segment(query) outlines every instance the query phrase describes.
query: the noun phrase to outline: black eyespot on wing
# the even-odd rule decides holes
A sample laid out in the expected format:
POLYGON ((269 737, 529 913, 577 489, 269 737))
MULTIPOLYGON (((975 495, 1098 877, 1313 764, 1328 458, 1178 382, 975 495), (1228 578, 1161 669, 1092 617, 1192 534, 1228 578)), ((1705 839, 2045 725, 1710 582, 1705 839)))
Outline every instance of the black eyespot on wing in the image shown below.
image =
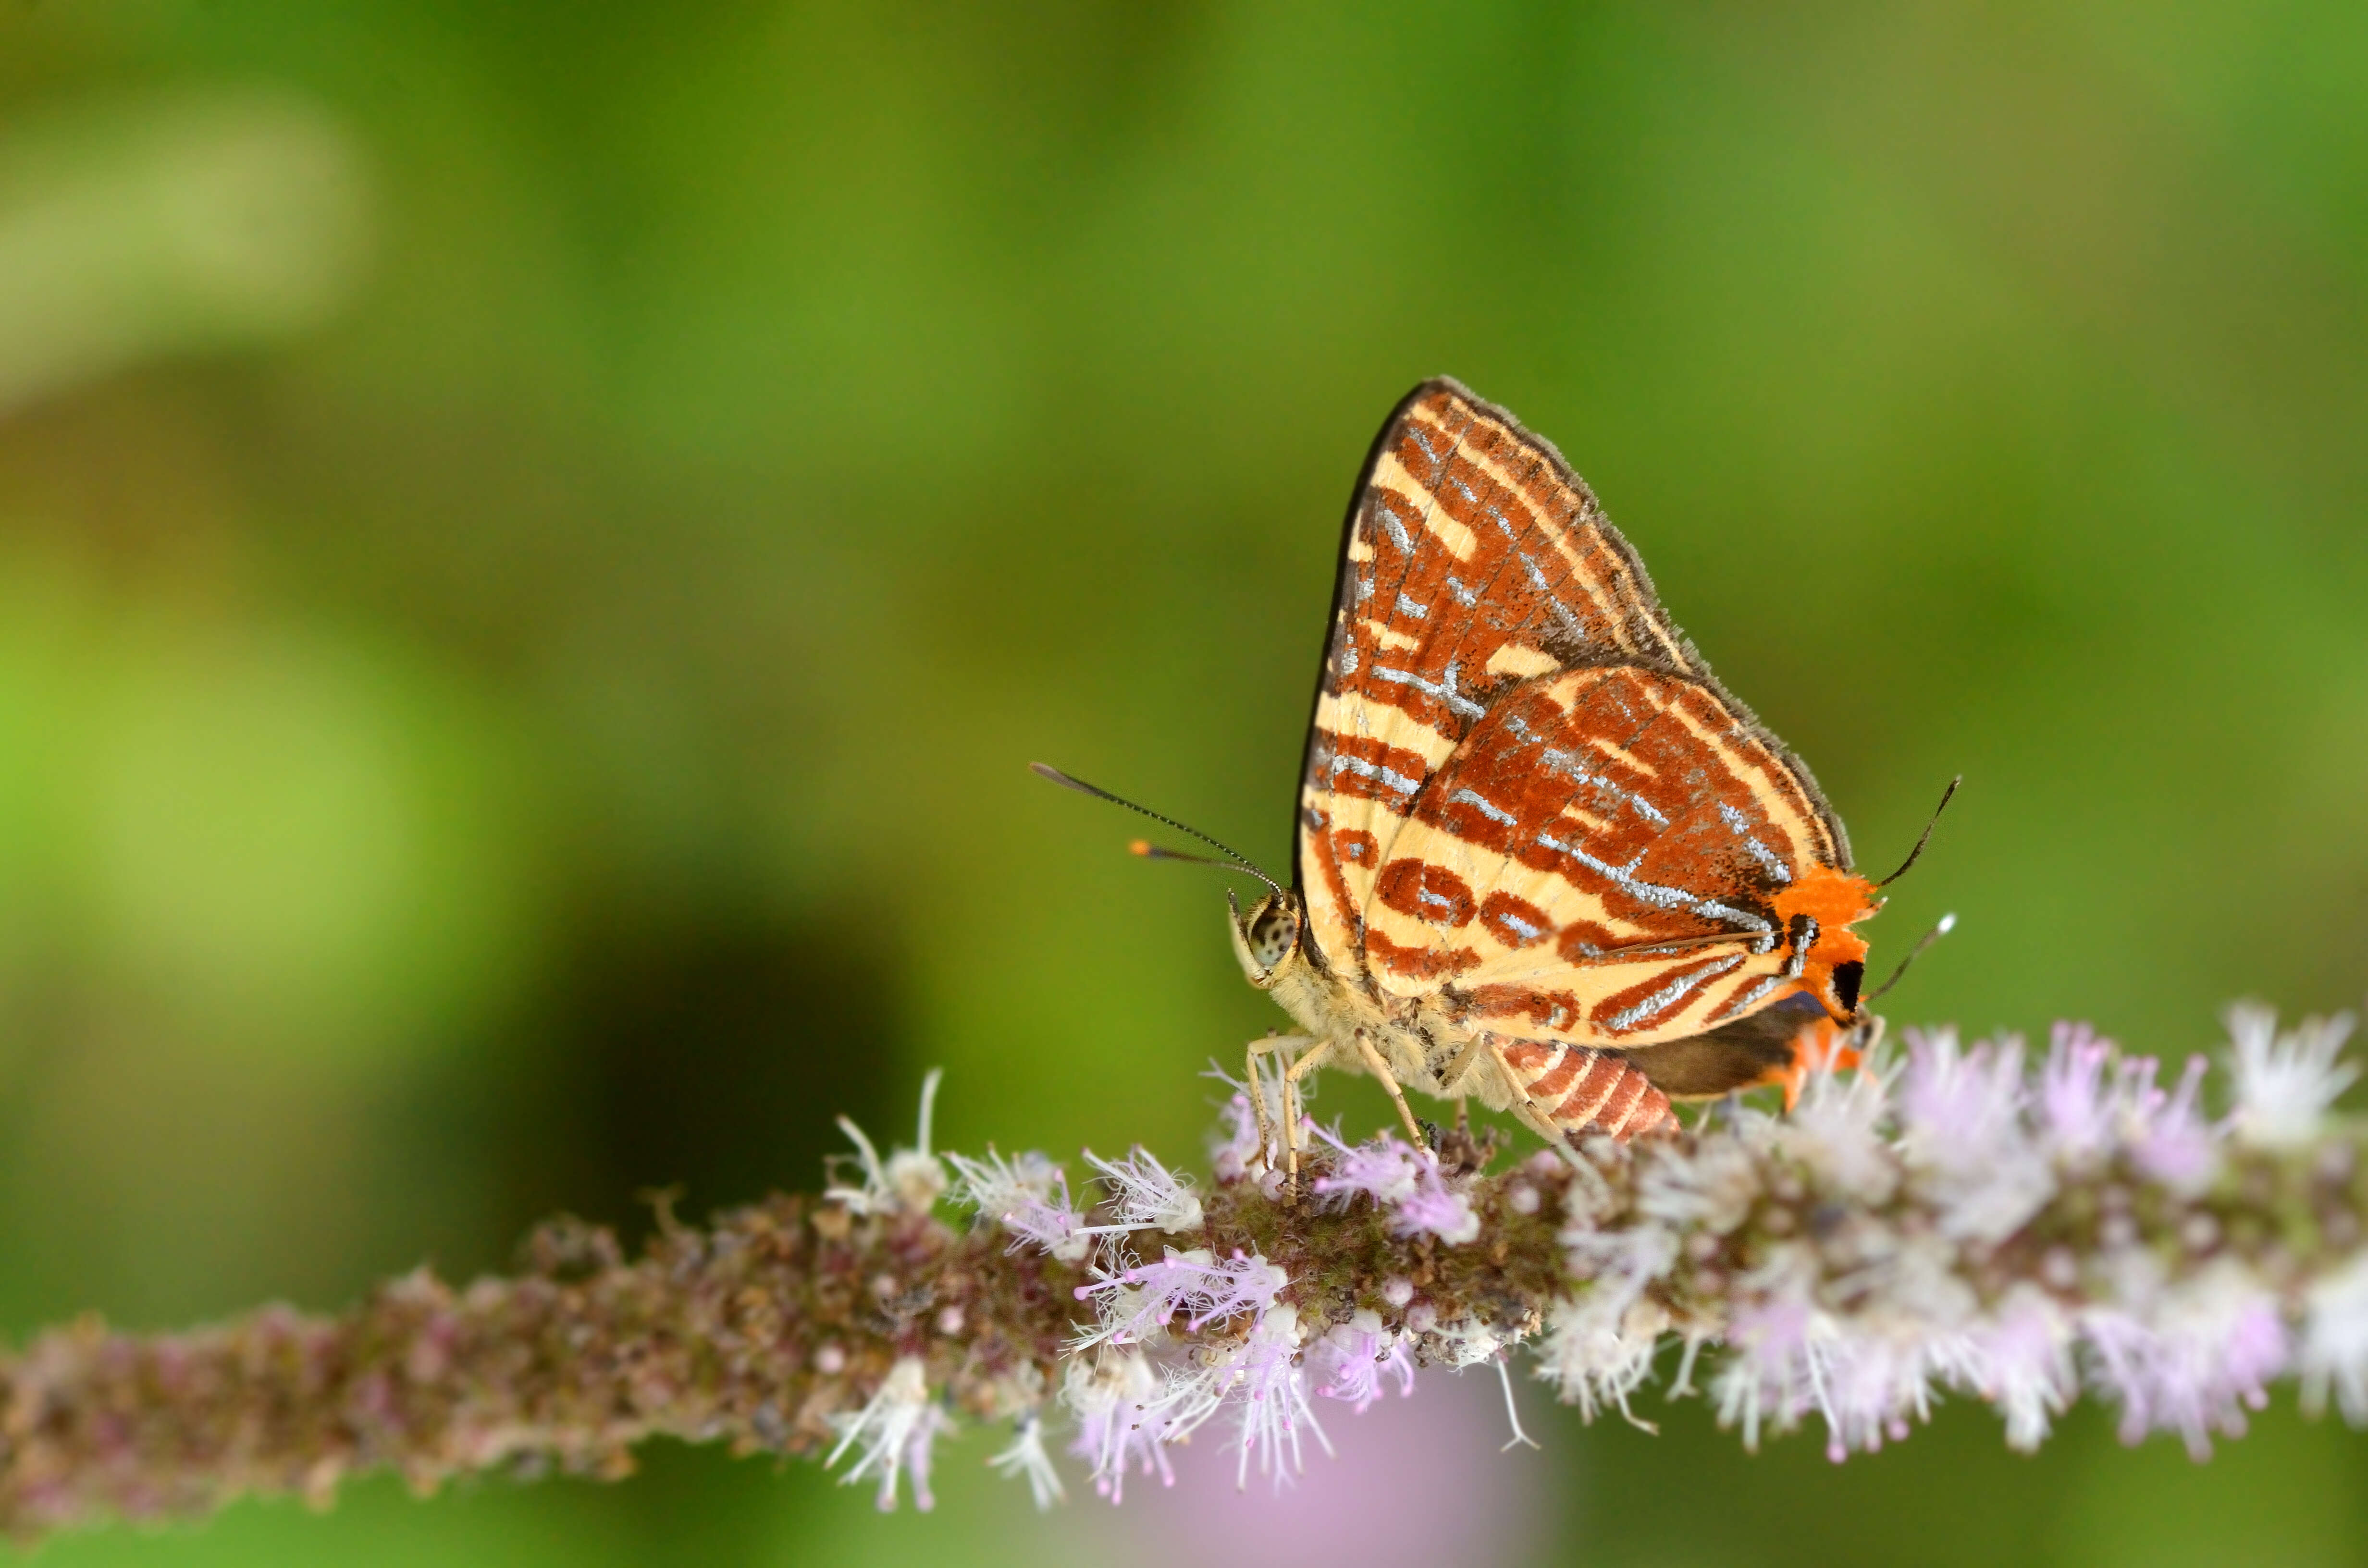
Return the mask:
POLYGON ((1858 1011, 1859 998, 1864 977, 1863 961, 1851 960, 1834 966, 1833 982, 1836 997, 1845 1011, 1853 1015, 1858 1011))

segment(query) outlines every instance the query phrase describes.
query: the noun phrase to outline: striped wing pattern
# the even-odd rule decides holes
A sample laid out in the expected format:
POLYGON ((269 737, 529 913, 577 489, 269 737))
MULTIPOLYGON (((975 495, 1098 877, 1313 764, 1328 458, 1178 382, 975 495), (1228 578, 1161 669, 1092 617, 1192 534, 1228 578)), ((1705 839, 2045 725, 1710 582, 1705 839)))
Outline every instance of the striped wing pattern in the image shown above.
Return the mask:
POLYGON ((1796 966, 1771 901, 1814 867, 1848 868, 1848 844, 1804 769, 1726 695, 1661 609, 1641 564, 1554 449, 1451 381, 1417 388, 1379 437, 1349 518, 1332 632, 1303 777, 1297 864, 1314 944, 1323 963, 1378 1001, 1431 999, 1473 1028, 1509 1040, 1504 1062, 1540 1109, 1569 1104, 1578 1125, 1667 1115, 1667 1101, 1604 1048, 1636 1048, 1699 1033, 1772 1002, 1796 966), (1672 940, 1691 945, 1655 952, 1616 950, 1672 940))
POLYGON ((1355 498, 1344 543, 1333 627, 1311 731, 1304 780, 1299 871, 1319 953, 1347 973, 1362 966, 1362 914, 1381 866, 1379 853, 1411 813, 1416 794, 1486 713, 1491 698, 1518 679, 1570 666, 1646 655, 1688 667, 1692 656, 1660 613, 1639 562, 1603 521, 1599 506, 1551 449, 1450 381, 1418 387, 1383 428, 1355 498))
POLYGON ((1407 997, 1449 985, 1467 1017, 1520 1035, 1593 1046, 1640 1046, 1712 1028, 1774 997, 1789 961, 1770 894, 1834 852, 1820 818, 1780 758, 1703 686, 1642 666, 1602 666, 1537 677, 1511 687, 1429 779, 1386 852, 1364 915, 1367 965, 1381 991, 1407 997), (1640 942, 1713 939, 1678 951, 1634 951, 1640 942))

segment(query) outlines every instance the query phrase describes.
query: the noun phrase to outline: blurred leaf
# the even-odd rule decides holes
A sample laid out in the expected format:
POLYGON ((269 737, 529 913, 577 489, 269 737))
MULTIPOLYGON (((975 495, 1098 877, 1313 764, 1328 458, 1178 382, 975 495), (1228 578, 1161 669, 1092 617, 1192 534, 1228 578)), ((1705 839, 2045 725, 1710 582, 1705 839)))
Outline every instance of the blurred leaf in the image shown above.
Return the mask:
POLYGON ((366 244, 367 198, 357 154, 345 134, 317 107, 290 97, 201 90, 96 104, 14 122, 0 144, 0 411, 159 355, 273 343, 318 325, 349 293, 366 244))

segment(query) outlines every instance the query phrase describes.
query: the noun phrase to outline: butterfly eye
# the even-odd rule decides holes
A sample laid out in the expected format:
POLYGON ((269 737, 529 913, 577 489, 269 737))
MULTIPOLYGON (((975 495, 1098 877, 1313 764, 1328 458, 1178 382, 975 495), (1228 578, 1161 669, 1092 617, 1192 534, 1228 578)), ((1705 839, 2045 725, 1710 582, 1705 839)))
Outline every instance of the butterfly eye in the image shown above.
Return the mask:
POLYGON ((1252 921, 1247 937, 1251 954, 1261 969, 1271 970, 1282 961, 1296 943, 1299 926, 1295 913, 1277 902, 1270 902, 1252 921))

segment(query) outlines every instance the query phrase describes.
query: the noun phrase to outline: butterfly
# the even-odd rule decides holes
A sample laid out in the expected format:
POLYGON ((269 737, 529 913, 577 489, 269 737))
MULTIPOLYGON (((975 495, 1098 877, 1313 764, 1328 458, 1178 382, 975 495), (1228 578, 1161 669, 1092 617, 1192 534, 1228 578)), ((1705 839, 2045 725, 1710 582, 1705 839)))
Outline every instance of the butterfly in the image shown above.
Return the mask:
POLYGON ((1777 1083, 1792 1096, 1813 1062, 1849 1064, 1876 1027, 1860 1005, 1868 943, 1852 928, 1882 907, 1878 884, 1854 872, 1846 831, 1803 762, 1725 689, 1660 605, 1643 564, 1555 448, 1452 380, 1437 379, 1408 393, 1377 436, 1352 497, 1340 551, 1332 625, 1306 741, 1296 818, 1294 882, 1233 914, 1233 943, 1247 977, 1288 1011, 1303 1031, 1253 1043, 1250 1057, 1283 1054, 1288 1085, 1324 1066, 1375 1074, 1414 1133, 1405 1087, 1510 1111, 1551 1142, 1673 1130, 1671 1102, 1777 1083))
MULTIPOLYGON (((1378 434, 1352 496, 1338 562, 1333 620, 1309 725, 1294 824, 1295 877, 1285 888, 1210 835, 1038 763, 1038 773, 1203 838, 1269 890, 1246 912, 1229 900, 1233 945, 1243 971, 1302 1027, 1250 1043, 1247 1068, 1257 1085, 1263 1058, 1281 1057, 1282 1140, 1296 1175, 1299 1081, 1319 1067, 1369 1073, 1383 1082, 1411 1137, 1424 1141, 1404 1089, 1508 1110, 1553 1143, 1674 1131, 1672 1102, 1779 1085, 1789 1107, 1812 1066, 1851 1067, 1879 1037, 1881 1021, 1861 1006, 1867 943, 1852 927, 1881 909, 1880 889, 1917 862, 1932 828, 1882 883, 1854 872, 1846 831, 1804 765, 1724 687, 1660 606, 1643 564, 1555 448, 1452 380, 1416 387, 1378 434)), ((1249 1096, 1269 1145, 1268 1095, 1249 1096)), ((1196 859, 1139 843, 1138 854, 1196 859)))

